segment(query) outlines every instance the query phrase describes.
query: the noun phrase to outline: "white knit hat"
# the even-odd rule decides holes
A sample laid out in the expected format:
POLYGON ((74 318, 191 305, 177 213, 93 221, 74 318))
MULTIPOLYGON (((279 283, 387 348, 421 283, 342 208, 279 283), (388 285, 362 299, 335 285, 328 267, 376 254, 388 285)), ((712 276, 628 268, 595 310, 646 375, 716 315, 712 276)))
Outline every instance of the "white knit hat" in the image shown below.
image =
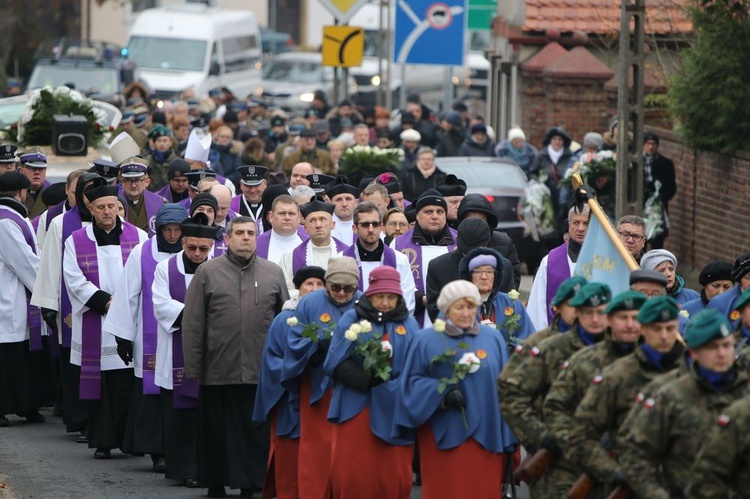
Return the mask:
POLYGON ((513 139, 519 138, 525 141, 526 137, 523 131, 520 127, 513 127, 508 130, 508 136, 507 140, 510 141, 515 140, 513 139))
POLYGON ((471 282, 464 280, 455 280, 444 286, 441 291, 437 300, 437 305, 440 311, 446 312, 456 301, 464 298, 473 302, 474 304, 479 305, 482 303, 481 297, 477 286, 471 282))

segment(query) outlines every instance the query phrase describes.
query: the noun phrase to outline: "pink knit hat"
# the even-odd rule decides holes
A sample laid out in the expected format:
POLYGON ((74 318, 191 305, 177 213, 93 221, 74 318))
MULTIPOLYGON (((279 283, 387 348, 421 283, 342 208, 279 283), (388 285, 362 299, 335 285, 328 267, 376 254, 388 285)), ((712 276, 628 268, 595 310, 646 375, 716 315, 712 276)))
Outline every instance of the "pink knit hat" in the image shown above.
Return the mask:
POLYGON ((400 276, 397 270, 389 266, 380 266, 371 271, 368 278, 369 286, 365 293, 366 296, 370 296, 379 293, 392 293, 401 296, 403 295, 400 283, 400 276))

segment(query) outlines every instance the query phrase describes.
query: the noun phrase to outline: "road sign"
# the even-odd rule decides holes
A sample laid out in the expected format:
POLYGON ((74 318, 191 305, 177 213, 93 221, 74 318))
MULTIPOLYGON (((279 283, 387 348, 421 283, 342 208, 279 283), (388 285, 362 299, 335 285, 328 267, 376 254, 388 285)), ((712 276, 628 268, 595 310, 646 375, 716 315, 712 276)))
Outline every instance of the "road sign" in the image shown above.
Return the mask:
POLYGON ((465 35, 466 13, 465 0, 407 0, 398 0, 395 22, 394 39, 394 61, 398 63, 445 65, 450 66, 463 66, 465 50, 465 35))
POLYGON ((467 28, 471 30, 482 31, 491 31, 491 23, 497 13, 497 0, 468 0, 467 28))
POLYGON ((359 66, 362 64, 364 51, 364 29, 360 27, 340 26, 325 26, 324 29, 322 49, 323 65, 329 66, 344 67, 359 66))
POLYGON ((365 4, 370 0, 319 0, 322 5, 327 8, 340 23, 345 23, 365 4))

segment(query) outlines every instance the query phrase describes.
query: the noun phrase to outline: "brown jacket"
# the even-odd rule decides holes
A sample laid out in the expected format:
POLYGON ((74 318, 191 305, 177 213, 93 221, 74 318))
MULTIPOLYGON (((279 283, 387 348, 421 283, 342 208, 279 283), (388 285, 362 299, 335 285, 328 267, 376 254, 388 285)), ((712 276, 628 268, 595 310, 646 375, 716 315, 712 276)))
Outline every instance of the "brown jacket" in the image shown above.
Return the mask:
POLYGON ((255 255, 245 264, 232 254, 228 253, 204 263, 197 270, 186 293, 184 313, 182 323, 185 370, 188 377, 197 379, 205 385, 258 384, 262 352, 268 327, 289 296, 281 269, 276 265, 255 255))

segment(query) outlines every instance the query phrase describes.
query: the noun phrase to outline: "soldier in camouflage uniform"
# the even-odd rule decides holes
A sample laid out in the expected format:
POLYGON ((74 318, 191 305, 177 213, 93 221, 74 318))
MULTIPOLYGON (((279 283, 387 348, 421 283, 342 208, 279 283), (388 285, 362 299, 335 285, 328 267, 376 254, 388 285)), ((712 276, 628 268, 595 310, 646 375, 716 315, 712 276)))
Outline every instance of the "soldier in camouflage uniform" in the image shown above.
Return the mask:
POLYGON ((570 446, 570 430, 573 426, 573 417, 579 403, 595 378, 607 366, 634 351, 641 329, 637 319, 639 309, 645 302, 647 298, 641 293, 629 290, 615 296, 605 310, 608 316, 608 329, 604 334, 604 340, 594 345, 578 351, 564 363, 544 402, 544 418, 549 429, 565 451, 566 458, 574 460, 575 454, 570 446))
POLYGON ((533 497, 563 497, 577 477, 571 464, 563 459, 561 448, 547 427, 538 408, 533 402, 537 400, 543 401, 564 362, 577 351, 602 339, 607 326, 607 318, 604 311, 611 298, 611 292, 604 283, 588 283, 570 300, 570 305, 577 308, 578 318, 569 333, 552 336, 529 350, 529 354, 524 356, 516 369, 497 381, 502 415, 529 453, 533 453, 540 449, 547 449, 554 458, 544 476, 532 489, 533 497))
POLYGON ((740 296, 737 302, 736 307, 729 319, 735 317, 739 319, 739 323, 735 332, 737 362, 740 362, 742 368, 746 370, 750 370, 750 305, 750 287, 740 296))
POLYGON ((716 420, 708 441, 704 446, 696 461, 692 476, 692 483, 689 489, 689 496, 703 499, 750 498, 750 396, 746 396, 728 407, 716 420))
POLYGON ((717 310, 707 309, 695 315, 686 328, 687 344, 693 362, 689 373, 664 386, 643 403, 643 407, 632 420, 632 428, 621 430, 620 461, 629 486, 637 497, 652 499, 683 497, 691 480, 691 469, 700 449, 701 435, 709 433, 720 413, 732 403, 748 393, 747 373, 734 363, 735 338, 727 321, 717 310))
POLYGON ((677 371, 678 366, 684 365, 685 350, 677 340, 678 330, 678 306, 672 297, 658 296, 647 301, 640 309, 637 318, 641 326, 642 337, 633 353, 617 361, 604 369, 602 374, 591 379, 589 387, 575 412, 569 429, 571 436, 568 443, 572 454, 576 455, 581 468, 593 479, 605 485, 622 483, 624 475, 618 463, 610 457, 610 452, 616 453, 618 448, 616 439, 617 429, 621 427, 629 411, 638 398, 637 394, 645 385, 666 372, 677 371), (604 440, 606 448, 601 445, 604 440))

